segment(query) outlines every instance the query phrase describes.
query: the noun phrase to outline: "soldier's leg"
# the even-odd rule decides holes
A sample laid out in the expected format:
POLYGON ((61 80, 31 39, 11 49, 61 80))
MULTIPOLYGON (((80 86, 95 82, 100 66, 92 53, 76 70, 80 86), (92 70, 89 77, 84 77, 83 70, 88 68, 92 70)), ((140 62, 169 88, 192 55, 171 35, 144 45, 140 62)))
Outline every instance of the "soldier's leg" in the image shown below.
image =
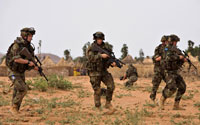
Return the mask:
POLYGON ((176 82, 177 84, 177 89, 178 87, 177 93, 175 99, 174 108, 173 109, 177 110, 181 109, 179 110, 184 109, 179 107, 179 105, 180 101, 182 97, 186 90, 186 84, 182 77, 183 76, 178 75, 176 82))
POLYGON ((94 91, 94 99, 95 107, 100 107, 101 105, 101 90, 100 86, 101 80, 101 76, 90 76, 90 82, 94 91))
POLYGON ((15 79, 13 80, 12 81, 14 85, 14 89, 13 93, 12 104, 13 107, 17 108, 17 110, 19 110, 23 99, 27 92, 27 87, 25 82, 21 76, 15 76, 15 79))
POLYGON ((113 94, 115 87, 113 78, 111 74, 110 73, 106 73, 108 74, 105 74, 102 78, 103 83, 107 86, 106 97, 106 107, 108 107, 108 109, 111 104, 111 102, 113 94))
POLYGON ((164 104, 167 98, 171 97, 176 91, 177 88, 176 83, 176 78, 177 76, 172 73, 167 73, 165 78, 166 82, 166 85, 162 93, 162 96, 160 100, 160 108, 163 109, 164 109, 164 104))
POLYGON ((134 82, 138 81, 137 80, 137 76, 131 76, 127 82, 126 81, 125 86, 132 86, 134 82))
POLYGON ((159 72, 155 72, 157 73, 154 73, 154 75, 152 79, 152 85, 153 83, 152 89, 152 93, 151 91, 150 98, 153 100, 155 100, 157 91, 162 80, 162 77, 160 73, 159 72))

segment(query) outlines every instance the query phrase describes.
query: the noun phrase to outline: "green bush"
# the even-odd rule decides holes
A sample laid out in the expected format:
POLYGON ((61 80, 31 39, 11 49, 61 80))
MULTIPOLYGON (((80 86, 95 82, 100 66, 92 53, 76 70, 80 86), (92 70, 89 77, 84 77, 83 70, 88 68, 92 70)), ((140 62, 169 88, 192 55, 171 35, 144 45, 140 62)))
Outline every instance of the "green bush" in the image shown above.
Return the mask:
POLYGON ((32 85, 37 89, 40 91, 45 92, 43 91, 47 91, 48 85, 48 83, 42 78, 36 78, 38 79, 34 79, 34 83, 32 85))
POLYGON ((72 83, 66 80, 63 80, 65 79, 61 76, 53 75, 48 78, 49 80, 48 85, 51 87, 60 89, 65 90, 72 89, 72 83))
POLYGON ((32 80, 28 80, 26 81, 27 85, 31 85, 35 87, 34 88, 39 90, 40 91, 45 92, 43 91, 47 91, 48 87, 59 89, 63 90, 67 90, 72 89, 72 83, 66 80, 64 80, 64 78, 62 76, 52 75, 48 77, 48 82, 43 78, 36 78, 32 80))

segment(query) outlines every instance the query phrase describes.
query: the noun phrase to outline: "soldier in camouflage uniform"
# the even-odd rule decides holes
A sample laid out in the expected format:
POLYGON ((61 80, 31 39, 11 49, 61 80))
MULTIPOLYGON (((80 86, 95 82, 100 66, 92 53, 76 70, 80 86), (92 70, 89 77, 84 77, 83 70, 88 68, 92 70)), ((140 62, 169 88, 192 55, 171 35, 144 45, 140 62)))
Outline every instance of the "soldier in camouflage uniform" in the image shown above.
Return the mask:
POLYGON ((177 90, 175 101, 173 109, 176 110, 181 110, 184 108, 179 107, 179 104, 183 94, 185 93, 186 89, 186 84, 182 77, 178 72, 179 70, 182 66, 185 61, 187 61, 184 57, 181 51, 181 50, 178 49, 176 45, 179 40, 178 36, 174 35, 170 35, 170 36, 166 44, 166 46, 163 53, 162 58, 161 64, 163 64, 165 68, 165 75, 166 85, 163 91, 162 96, 160 100, 160 108, 163 109, 164 109, 164 104, 167 98, 171 97, 177 90))
MULTIPOLYGON (((104 38, 104 34, 101 32, 97 32, 93 34, 94 41, 87 51, 87 56, 88 62, 87 64, 88 74, 90 78, 90 82, 93 88, 94 92, 94 99, 95 107, 99 108, 101 105, 101 87, 100 85, 102 81, 107 87, 106 92, 106 102, 105 107, 111 110, 113 110, 111 103, 112 98, 114 89, 115 89, 114 81, 112 75, 106 70, 108 69, 110 65, 108 63, 109 56, 106 54, 104 54, 97 52, 92 51, 92 48, 94 44, 96 44, 102 48, 105 49, 112 51, 111 45, 102 41, 106 38, 104 38)), ((116 63, 112 63, 112 66, 116 66, 116 63)))
POLYGON ((154 55, 152 59, 153 59, 154 67, 154 74, 152 80, 152 85, 153 85, 151 94, 150 95, 150 99, 152 99, 154 101, 156 98, 156 94, 160 84, 163 79, 164 81, 164 71, 160 63, 163 50, 165 46, 165 43, 168 38, 168 36, 163 36, 161 39, 162 44, 161 44, 158 46, 156 48, 154 52, 154 55))
POLYGON ((6 64, 7 66, 9 79, 12 81, 12 84, 14 87, 12 101, 12 105, 10 110, 13 114, 17 114, 19 110, 23 99, 27 92, 27 86, 25 82, 25 71, 33 69, 38 70, 38 67, 35 67, 34 63, 33 62, 28 60, 24 57, 20 55, 20 52, 25 46, 34 57, 34 49, 31 45, 31 41, 34 34, 35 34, 35 30, 32 28, 23 28, 21 31, 21 37, 17 37, 17 38, 11 46, 10 46, 6 55, 6 64))
POLYGON ((137 81, 138 77, 137 69, 131 64, 130 65, 129 63, 128 68, 125 74, 124 75, 122 80, 125 80, 126 78, 130 79, 125 83, 123 84, 127 87, 134 85, 132 84, 137 81))

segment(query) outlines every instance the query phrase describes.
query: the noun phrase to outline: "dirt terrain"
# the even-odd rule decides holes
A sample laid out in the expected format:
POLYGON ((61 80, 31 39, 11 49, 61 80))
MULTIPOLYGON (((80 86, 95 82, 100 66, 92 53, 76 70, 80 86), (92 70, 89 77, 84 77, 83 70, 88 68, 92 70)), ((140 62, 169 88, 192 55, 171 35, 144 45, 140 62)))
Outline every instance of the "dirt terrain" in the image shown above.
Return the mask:
MULTIPOLYGON (((18 124, 20 125, 35 124, 33 125, 42 124, 82 124, 80 125, 93 124, 126 125, 130 124, 137 125, 149 125, 153 124, 158 125, 169 125, 173 124, 182 125, 182 124, 189 125, 200 125, 200 100, 199 102, 200 94, 199 90, 200 88, 200 81, 193 80, 187 81, 187 90, 181 102, 181 106, 187 110, 176 111, 172 110, 174 97, 167 100, 165 110, 159 110, 158 106, 150 101, 149 96, 151 89, 151 78, 139 78, 135 85, 130 88, 125 88, 123 85, 124 81, 120 81, 119 79, 115 79, 115 83, 116 87, 113 97, 113 105, 116 109, 116 112, 112 115, 106 115, 107 110, 104 107, 105 101, 105 97, 102 97, 102 106, 100 110, 95 108, 93 102, 93 91, 89 81, 89 77, 85 76, 80 76, 76 77, 65 77, 65 79, 71 81, 74 89, 67 90, 63 90, 48 88, 47 92, 41 92, 36 89, 30 90, 24 99, 20 112, 19 116, 13 116, 9 111, 11 101, 12 91, 7 94, 2 91, 7 90, 10 83, 7 77, 0 77, 0 125, 12 124, 14 125, 18 124)), ((157 97, 159 100, 163 88, 166 83, 162 83, 159 89, 157 97)))

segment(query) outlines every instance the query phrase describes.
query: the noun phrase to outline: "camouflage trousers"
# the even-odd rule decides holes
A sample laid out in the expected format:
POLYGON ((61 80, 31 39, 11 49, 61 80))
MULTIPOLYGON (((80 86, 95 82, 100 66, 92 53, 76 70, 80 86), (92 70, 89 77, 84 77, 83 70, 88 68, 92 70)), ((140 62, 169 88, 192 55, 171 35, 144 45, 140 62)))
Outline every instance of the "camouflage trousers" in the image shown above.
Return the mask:
POLYGON ((129 77, 127 83, 126 81, 125 86, 132 86, 134 82, 136 82, 138 78, 136 75, 133 75, 129 77))
POLYGON ((111 74, 107 72, 104 73, 100 76, 90 76, 90 82, 93 88, 94 92, 94 98, 95 106, 98 107, 101 105, 100 99, 101 97, 101 82, 102 82, 107 86, 106 93, 106 101, 110 101, 112 100, 113 92, 115 88, 114 82, 113 78, 111 74))
POLYGON ((183 94, 185 93, 186 89, 186 84, 181 75, 180 75, 175 71, 168 71, 165 73, 166 85, 163 91, 163 96, 166 98, 168 98, 172 96, 176 91, 177 89, 177 95, 176 93, 175 101, 178 101, 178 103, 181 99, 183 94))
POLYGON ((154 71, 154 74, 152 79, 152 83, 153 87, 152 85, 152 91, 150 97, 152 100, 155 100, 157 91, 162 80, 166 81, 165 80, 164 72, 162 72, 154 71))
POLYGON ((16 105, 18 109, 19 110, 23 99, 26 94, 28 89, 26 84, 25 81, 25 75, 23 74, 15 76, 9 76, 9 77, 12 82, 14 86, 13 93, 12 101, 12 105, 16 105))

